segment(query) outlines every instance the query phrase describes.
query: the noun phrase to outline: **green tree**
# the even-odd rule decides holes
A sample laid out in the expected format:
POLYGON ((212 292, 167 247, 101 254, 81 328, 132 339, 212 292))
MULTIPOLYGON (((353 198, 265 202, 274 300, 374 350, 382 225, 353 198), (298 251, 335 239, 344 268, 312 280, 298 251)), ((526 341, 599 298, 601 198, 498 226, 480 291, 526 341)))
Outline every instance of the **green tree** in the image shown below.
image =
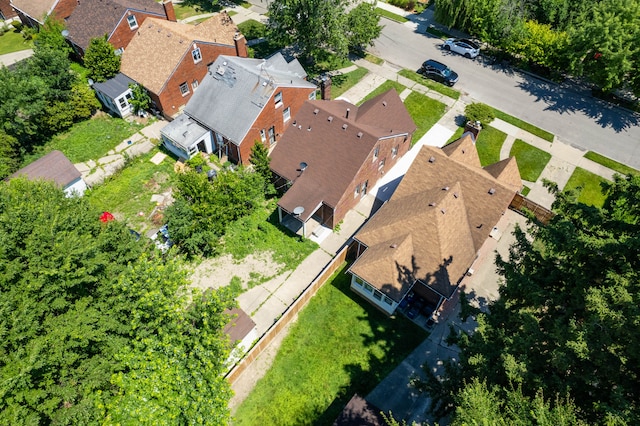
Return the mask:
POLYGON ((269 18, 269 26, 268 37, 275 42, 284 45, 296 45, 306 57, 316 58, 322 51, 329 50, 340 57, 347 57, 349 49, 349 40, 347 36, 347 17, 346 8, 348 4, 348 0, 275 0, 269 4, 268 12, 269 18))
POLYGON ((640 420, 638 384, 640 380, 640 256, 640 176, 619 177, 603 187, 607 197, 603 209, 576 203, 574 194, 561 192, 553 183, 547 185, 556 198, 553 208, 556 215, 547 226, 531 226, 527 235, 521 230, 516 231, 516 241, 510 250, 508 261, 499 256, 496 261, 499 273, 504 277, 505 284, 500 287, 500 299, 491 305, 489 314, 478 316, 478 328, 474 334, 458 341, 463 350, 460 372, 453 374, 449 389, 462 385, 462 379, 478 378, 491 387, 521 387, 523 395, 533 399, 538 391, 548 395, 568 395, 575 403, 582 419, 592 423, 617 422, 636 425, 640 420))
POLYGON ((120 57, 115 54, 114 48, 107 40, 106 34, 104 37, 92 38, 84 56, 84 64, 90 71, 89 77, 98 82, 103 82, 117 74, 120 69, 120 57))
POLYGON ((268 150, 264 144, 259 141, 256 141, 251 150, 250 160, 256 172, 257 173, 262 176, 265 185, 264 192, 266 196, 274 195, 276 191, 273 185, 273 176, 270 167, 270 159, 268 150))
POLYGON ((19 165, 19 147, 17 139, 9 135, 2 131, 0 131, 0 180, 6 177, 17 170, 19 165))
POLYGON ((350 10, 347 16, 346 27, 346 34, 350 51, 361 53, 368 47, 373 45, 375 40, 380 36, 383 27, 379 23, 379 17, 376 8, 375 2, 371 3, 364 2, 358 4, 356 7, 350 10))
POLYGON ((115 221, 104 224, 98 220, 100 212, 93 209, 85 198, 68 198, 50 183, 15 179, 0 184, 0 424, 127 424, 226 424, 229 386, 221 377, 222 364, 226 357, 226 338, 220 331, 227 318, 221 312, 231 304, 225 293, 192 294, 188 291, 184 266, 144 254, 143 243, 132 237, 124 224, 115 221), (150 407, 170 407, 152 411, 150 407))
POLYGON ((65 26, 64 22, 56 19, 51 15, 45 18, 43 25, 39 27, 34 39, 34 50, 45 49, 52 49, 64 53, 67 57, 72 51, 72 50, 67 41, 62 34, 66 27, 65 26))
POLYGON ((572 43, 569 50, 572 60, 572 71, 578 75, 584 75, 603 90, 607 91, 628 86, 636 95, 640 95, 640 24, 640 3, 636 0, 603 0, 593 4, 581 17, 570 33, 572 43))
POLYGON ((142 86, 138 84, 130 84, 129 86, 132 91, 132 97, 129 101, 133 109, 133 113, 137 114, 142 111, 145 111, 149 109, 151 105, 151 99, 147 90, 142 86))

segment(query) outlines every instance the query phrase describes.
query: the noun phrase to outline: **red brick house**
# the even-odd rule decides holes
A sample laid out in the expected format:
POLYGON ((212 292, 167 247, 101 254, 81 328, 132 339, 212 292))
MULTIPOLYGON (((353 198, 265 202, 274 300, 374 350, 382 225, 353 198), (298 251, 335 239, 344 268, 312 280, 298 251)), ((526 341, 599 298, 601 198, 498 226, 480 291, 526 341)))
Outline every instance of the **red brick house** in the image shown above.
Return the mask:
POLYGON ((150 17, 139 27, 129 45, 122 54, 120 71, 147 89, 157 109, 167 117, 172 117, 179 113, 181 109, 191 98, 207 73, 209 65, 215 61, 219 55, 247 57, 246 40, 226 12, 221 12, 196 25, 183 24, 150 17))
POLYGON ((291 216, 301 222, 303 236, 307 235, 306 223, 312 219, 329 228, 335 227, 379 179, 389 169, 408 151, 416 126, 396 91, 392 89, 364 103, 359 107, 343 100, 321 100, 307 101, 288 125, 281 140, 271 154, 271 168, 277 179, 276 186, 281 187, 287 185, 291 186, 277 204, 281 220, 291 216))
POLYGON ((83 56, 92 38, 107 36, 107 39, 119 53, 124 51, 133 37, 147 18, 154 18, 171 21, 176 21, 172 2, 168 0, 163 3, 159 3, 153 0, 91 0, 89 1, 79 1, 70 16, 65 20, 68 32, 67 38, 79 56, 83 56))
POLYGON ((316 86, 306 80, 306 73, 296 58, 288 62, 279 52, 267 59, 256 59, 222 55, 217 58, 184 109, 184 113, 161 131, 164 145, 178 156, 189 158, 199 151, 215 152, 235 163, 248 165, 252 147, 259 140, 270 148, 276 145, 292 119, 306 100, 315 98, 316 86), (202 129, 209 129, 211 144, 202 136, 202 129), (198 129, 192 132, 188 129, 198 129))
POLYGON ((352 289, 382 311, 390 315, 411 297, 421 300, 422 308, 430 315, 453 296, 460 282, 476 258, 478 251, 490 235, 522 185, 515 157, 482 168, 472 133, 465 133, 460 139, 442 148, 423 146, 389 201, 380 208, 354 236, 357 246, 357 259, 350 268, 352 289))
POLYGON ((10 0, 0 0, 0 21, 3 21, 12 19, 18 17, 18 15, 14 8, 11 5, 11 4, 10 0))
MULTIPOLYGON (((46 17, 52 15, 58 19, 63 20, 69 17, 79 2, 76 0, 11 0, 10 3, 20 19, 26 26, 34 27, 43 24, 46 17)), ((4 4, 10 2, 6 0, 0 0, 0 9, 6 17, 4 9, 4 4)))

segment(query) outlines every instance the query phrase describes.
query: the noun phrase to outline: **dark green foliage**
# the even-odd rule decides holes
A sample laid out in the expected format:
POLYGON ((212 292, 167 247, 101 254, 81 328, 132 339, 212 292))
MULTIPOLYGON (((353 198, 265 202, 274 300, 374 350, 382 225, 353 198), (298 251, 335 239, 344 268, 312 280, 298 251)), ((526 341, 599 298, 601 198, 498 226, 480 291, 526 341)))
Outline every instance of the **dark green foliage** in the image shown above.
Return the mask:
POLYGON ((113 77, 119 72, 120 66, 120 57, 115 54, 114 48, 107 40, 107 36, 92 38, 83 58, 84 64, 90 71, 90 77, 97 82, 103 82, 113 77))
POLYGON ((350 51, 361 52, 368 47, 373 45, 373 41, 379 37, 383 27, 378 23, 379 19, 375 5, 371 3, 364 2, 359 4, 354 8, 350 10, 347 16, 347 36, 350 51))
POLYGON ((232 171, 227 169, 220 171, 214 181, 209 181, 205 173, 198 173, 189 171, 179 176, 176 195, 176 202, 166 210, 170 234, 172 239, 180 251, 191 256, 197 255, 210 256, 216 254, 219 238, 224 235, 227 225, 241 218, 248 215, 264 202, 264 180, 260 174, 251 172, 241 167, 238 171, 232 171))
MULTIPOLYGON (((451 390, 450 396, 456 393, 454 389, 463 387, 463 377, 469 382, 474 377, 487 384, 487 389, 497 389, 502 399, 507 398, 509 389, 520 388, 523 395, 532 402, 540 391, 548 398, 568 396, 578 408, 577 414, 590 424, 601 423, 638 424, 640 417, 638 385, 640 381, 640 275, 640 228, 640 176, 622 178, 618 176, 613 183, 603 185, 607 195, 603 209, 576 203, 571 193, 559 192, 554 184, 547 185, 557 198, 552 208, 557 214, 547 226, 531 226, 529 232, 533 240, 520 230, 516 230, 516 241, 511 248, 508 261, 499 256, 496 261, 499 273, 505 278, 505 285, 500 288, 500 299, 491 305, 490 314, 478 316, 479 329, 464 343, 458 342, 463 349, 460 367, 442 386, 451 390)), ((553 408, 558 404, 550 401, 553 408)))
POLYGON ((276 191, 272 183, 272 173, 270 167, 270 159, 267 147, 259 141, 256 141, 251 150, 250 160, 256 172, 262 176, 265 185, 264 190, 265 196, 275 195, 276 191))
POLYGON ((17 139, 1 131, 0 132, 0 180, 8 176, 14 171, 18 169, 19 161, 19 148, 17 139))
MULTIPOLYGON (((65 30, 65 25, 63 21, 57 20, 51 16, 48 16, 45 20, 43 25, 38 28, 34 38, 35 51, 42 48, 47 48, 63 52, 67 57, 72 50, 68 43, 62 34, 63 30, 65 30)), ((14 20, 14 26, 16 25, 14 20)))
POLYGON ((465 115, 467 120, 472 122, 479 121, 483 127, 488 126, 495 118, 495 114, 493 108, 485 104, 481 103, 470 103, 465 108, 465 115))
POLYGON ((178 263, 161 264, 158 258, 144 256, 142 242, 134 239, 123 224, 116 222, 102 223, 98 219, 100 213, 81 198, 65 198, 63 192, 49 183, 15 179, 0 186, 0 424, 90 424, 119 422, 123 424, 173 424, 178 417, 186 424, 226 424, 229 388, 220 375, 226 352, 226 338, 220 334, 225 318, 220 314, 229 304, 225 293, 192 296, 187 292, 184 270, 178 263))
POLYGON ((237 25, 240 32, 244 35, 247 40, 251 40, 261 38, 266 36, 267 31, 267 27, 262 23, 252 19, 242 22, 237 25))
POLYGON ((145 88, 138 84, 130 84, 129 86, 132 91, 132 98, 128 100, 132 107, 134 115, 139 113, 139 112, 148 110, 151 105, 151 99, 148 92, 145 88))

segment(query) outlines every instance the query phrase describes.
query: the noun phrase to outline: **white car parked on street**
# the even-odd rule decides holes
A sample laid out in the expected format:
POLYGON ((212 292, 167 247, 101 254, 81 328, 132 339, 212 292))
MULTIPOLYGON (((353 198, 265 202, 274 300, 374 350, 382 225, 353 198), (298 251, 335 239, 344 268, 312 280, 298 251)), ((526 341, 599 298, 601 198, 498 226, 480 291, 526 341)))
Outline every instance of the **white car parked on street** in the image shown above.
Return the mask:
POLYGON ((480 46, 470 40, 466 39, 460 39, 450 38, 444 41, 443 50, 451 51, 457 53, 466 57, 472 59, 478 56, 480 52, 480 46))

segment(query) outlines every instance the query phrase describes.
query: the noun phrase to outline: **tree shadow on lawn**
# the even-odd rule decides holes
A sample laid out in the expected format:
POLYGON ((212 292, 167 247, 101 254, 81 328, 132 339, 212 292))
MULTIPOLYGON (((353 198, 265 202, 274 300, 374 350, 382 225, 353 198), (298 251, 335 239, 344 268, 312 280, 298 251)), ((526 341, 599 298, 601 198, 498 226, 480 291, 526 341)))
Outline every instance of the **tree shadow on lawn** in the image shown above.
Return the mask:
POLYGON ((316 425, 325 425, 333 423, 355 392, 364 397, 369 393, 429 335, 426 331, 402 316, 388 317, 370 304, 350 289, 350 275, 346 274, 349 264, 341 272, 330 284, 363 309, 364 315, 356 317, 360 321, 369 322, 372 335, 362 334, 364 347, 382 346, 383 353, 376 354, 373 350, 368 353, 368 360, 369 370, 363 370, 362 365, 356 364, 343 365, 350 378, 350 383, 342 388, 328 408, 322 412, 318 412, 312 423, 316 425))

